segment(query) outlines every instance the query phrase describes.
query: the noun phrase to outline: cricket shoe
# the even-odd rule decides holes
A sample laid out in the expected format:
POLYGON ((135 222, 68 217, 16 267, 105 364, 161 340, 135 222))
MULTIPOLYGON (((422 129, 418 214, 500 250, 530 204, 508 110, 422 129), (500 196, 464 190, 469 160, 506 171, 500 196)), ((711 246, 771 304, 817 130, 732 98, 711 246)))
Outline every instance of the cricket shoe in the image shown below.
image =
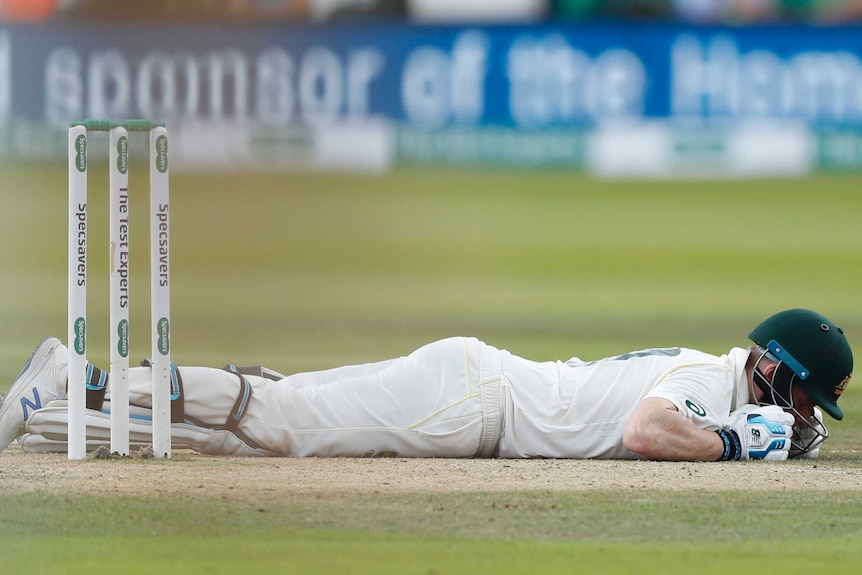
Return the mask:
POLYGON ((68 367, 68 350, 56 337, 46 337, 37 347, 6 394, 0 398, 0 452, 14 440, 25 433, 25 423, 32 413, 52 400, 65 398, 68 367))

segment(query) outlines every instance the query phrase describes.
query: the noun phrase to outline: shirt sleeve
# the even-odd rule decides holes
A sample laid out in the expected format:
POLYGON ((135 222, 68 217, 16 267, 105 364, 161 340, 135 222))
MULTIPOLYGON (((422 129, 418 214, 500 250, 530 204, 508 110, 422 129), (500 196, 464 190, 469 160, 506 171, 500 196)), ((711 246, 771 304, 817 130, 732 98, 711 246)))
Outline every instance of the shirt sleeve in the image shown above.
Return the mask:
POLYGON ((711 431, 719 430, 728 418, 733 391, 725 367, 719 364, 702 363, 680 366, 661 377, 653 388, 646 396, 666 399, 675 405, 680 413, 689 419, 699 428, 711 431))

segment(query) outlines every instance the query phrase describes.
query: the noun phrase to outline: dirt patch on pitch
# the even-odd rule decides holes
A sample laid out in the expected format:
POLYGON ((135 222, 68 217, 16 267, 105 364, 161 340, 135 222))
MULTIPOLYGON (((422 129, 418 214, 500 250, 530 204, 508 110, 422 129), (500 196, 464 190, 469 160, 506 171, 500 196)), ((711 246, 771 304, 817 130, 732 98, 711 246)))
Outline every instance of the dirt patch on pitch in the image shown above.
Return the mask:
POLYGON ((0 454, 0 497, 23 492, 78 493, 130 495, 229 496, 242 492, 244 496, 311 495, 382 492, 432 492, 575 491, 618 489, 699 490, 862 490, 862 472, 833 461, 706 463, 667 463, 636 461, 400 459, 258 459, 211 457, 183 451, 175 453, 170 461, 131 459, 68 461, 64 454, 25 454, 14 444, 0 454))

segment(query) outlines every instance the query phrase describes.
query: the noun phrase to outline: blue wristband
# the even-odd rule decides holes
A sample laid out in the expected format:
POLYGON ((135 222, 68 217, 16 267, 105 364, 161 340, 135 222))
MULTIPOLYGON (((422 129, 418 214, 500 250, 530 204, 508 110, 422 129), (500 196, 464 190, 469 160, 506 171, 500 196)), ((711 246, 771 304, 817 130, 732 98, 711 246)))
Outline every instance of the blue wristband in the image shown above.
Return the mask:
POLYGON ((724 448, 722 454, 718 460, 719 461, 739 460, 741 456, 741 444, 738 436, 734 431, 722 429, 717 431, 716 432, 722 440, 724 448))

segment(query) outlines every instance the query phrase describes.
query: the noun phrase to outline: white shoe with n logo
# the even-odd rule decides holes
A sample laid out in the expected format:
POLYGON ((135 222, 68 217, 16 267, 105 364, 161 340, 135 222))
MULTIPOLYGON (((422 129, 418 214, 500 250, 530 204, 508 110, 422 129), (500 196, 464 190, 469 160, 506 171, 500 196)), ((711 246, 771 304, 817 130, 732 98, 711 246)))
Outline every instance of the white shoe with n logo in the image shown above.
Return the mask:
POLYGON ((0 398, 0 452, 14 440, 25 433, 24 424, 32 413, 52 400, 65 398, 68 367, 68 350, 58 338, 46 337, 37 347, 26 363, 7 393, 0 398))

